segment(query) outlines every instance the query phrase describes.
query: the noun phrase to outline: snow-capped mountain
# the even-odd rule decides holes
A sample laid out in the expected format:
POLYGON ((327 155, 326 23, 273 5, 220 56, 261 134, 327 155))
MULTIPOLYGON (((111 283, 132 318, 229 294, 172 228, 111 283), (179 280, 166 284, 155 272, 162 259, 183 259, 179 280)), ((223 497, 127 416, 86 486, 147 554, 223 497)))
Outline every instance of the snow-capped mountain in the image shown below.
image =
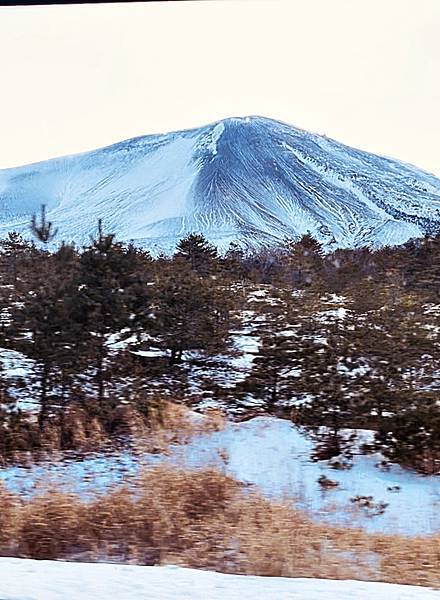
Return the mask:
POLYGON ((16 168, 0 170, 0 237, 13 230, 27 233, 31 216, 45 203, 49 217, 59 229, 58 239, 83 244, 96 232, 97 219, 101 217, 106 231, 114 232, 119 239, 136 243, 151 249, 170 250, 180 238, 192 232, 201 233, 223 250, 232 240, 246 247, 277 243, 309 232, 329 248, 398 244, 440 229, 440 180, 414 166, 354 149, 322 136, 310 133, 267 118, 249 117, 227 119, 201 128, 160 135, 151 135, 132 139, 98 150, 16 168))

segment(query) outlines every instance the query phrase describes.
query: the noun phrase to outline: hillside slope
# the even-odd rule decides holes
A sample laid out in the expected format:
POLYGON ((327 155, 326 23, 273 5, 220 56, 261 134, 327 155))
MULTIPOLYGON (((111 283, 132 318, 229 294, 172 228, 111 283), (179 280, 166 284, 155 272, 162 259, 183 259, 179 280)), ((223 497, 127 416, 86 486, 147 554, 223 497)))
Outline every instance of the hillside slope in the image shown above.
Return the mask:
POLYGON ((202 233, 220 248, 226 248, 232 240, 246 247, 272 244, 310 232, 329 248, 397 244, 440 229, 440 180, 413 166, 350 148, 332 140, 262 117, 228 119, 198 129, 136 138, 94 151, 0 171, 0 237, 12 230, 27 232, 30 215, 43 203, 47 205, 49 216, 59 228, 58 239, 83 244, 95 232, 98 218, 102 218, 106 229, 116 233, 119 239, 130 240, 152 249, 170 250, 177 240, 191 232, 202 233))

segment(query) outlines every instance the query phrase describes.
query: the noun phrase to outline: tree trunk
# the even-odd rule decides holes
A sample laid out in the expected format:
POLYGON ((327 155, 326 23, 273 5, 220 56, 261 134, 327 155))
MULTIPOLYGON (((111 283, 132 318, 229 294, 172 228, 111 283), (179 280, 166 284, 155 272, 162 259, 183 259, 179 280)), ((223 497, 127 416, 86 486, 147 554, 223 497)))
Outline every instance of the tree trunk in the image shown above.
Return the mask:
POLYGON ((98 387, 98 401, 101 406, 103 403, 105 390, 104 383, 104 339, 102 336, 99 340, 97 360, 97 371, 96 375, 98 387))
POLYGON ((45 425, 47 420, 48 414, 48 401, 47 394, 48 388, 49 366, 44 363, 41 376, 41 382, 40 405, 40 409, 38 417, 38 424, 40 431, 43 431, 45 425))

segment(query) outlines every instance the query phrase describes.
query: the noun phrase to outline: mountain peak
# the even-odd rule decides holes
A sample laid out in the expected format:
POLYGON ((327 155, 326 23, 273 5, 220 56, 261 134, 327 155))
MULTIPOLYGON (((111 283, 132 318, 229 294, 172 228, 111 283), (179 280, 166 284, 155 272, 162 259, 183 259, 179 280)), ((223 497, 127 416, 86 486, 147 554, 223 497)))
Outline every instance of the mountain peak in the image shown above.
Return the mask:
POLYGON ((39 211, 40 204, 46 204, 49 218, 59 227, 59 238, 82 245, 95 230, 97 220, 101 218, 106 229, 115 233, 120 240, 131 240, 150 249, 171 250, 178 239, 192 232, 203 233, 209 240, 224 250, 232 240, 247 248, 280 243, 286 238, 294 238, 309 232, 328 248, 396 244, 440 229, 440 180, 410 165, 351 148, 325 137, 309 133, 272 119, 255 116, 230 117, 200 128, 159 135, 142 136, 94 151, 0 172, 0 236, 12 230, 27 233, 31 214, 39 211))

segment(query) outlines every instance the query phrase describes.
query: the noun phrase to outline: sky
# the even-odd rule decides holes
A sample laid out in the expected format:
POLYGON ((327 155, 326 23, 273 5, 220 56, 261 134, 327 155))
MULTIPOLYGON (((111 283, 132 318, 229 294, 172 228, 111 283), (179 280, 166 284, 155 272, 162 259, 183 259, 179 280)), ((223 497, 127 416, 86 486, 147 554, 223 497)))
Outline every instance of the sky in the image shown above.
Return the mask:
POLYGON ((229 116, 263 115, 334 138, 355 147, 408 161, 440 176, 440 74, 440 0, 201 0, 189 2, 32 7, 0 7, 0 169, 92 149, 135 136, 197 127, 229 116))

